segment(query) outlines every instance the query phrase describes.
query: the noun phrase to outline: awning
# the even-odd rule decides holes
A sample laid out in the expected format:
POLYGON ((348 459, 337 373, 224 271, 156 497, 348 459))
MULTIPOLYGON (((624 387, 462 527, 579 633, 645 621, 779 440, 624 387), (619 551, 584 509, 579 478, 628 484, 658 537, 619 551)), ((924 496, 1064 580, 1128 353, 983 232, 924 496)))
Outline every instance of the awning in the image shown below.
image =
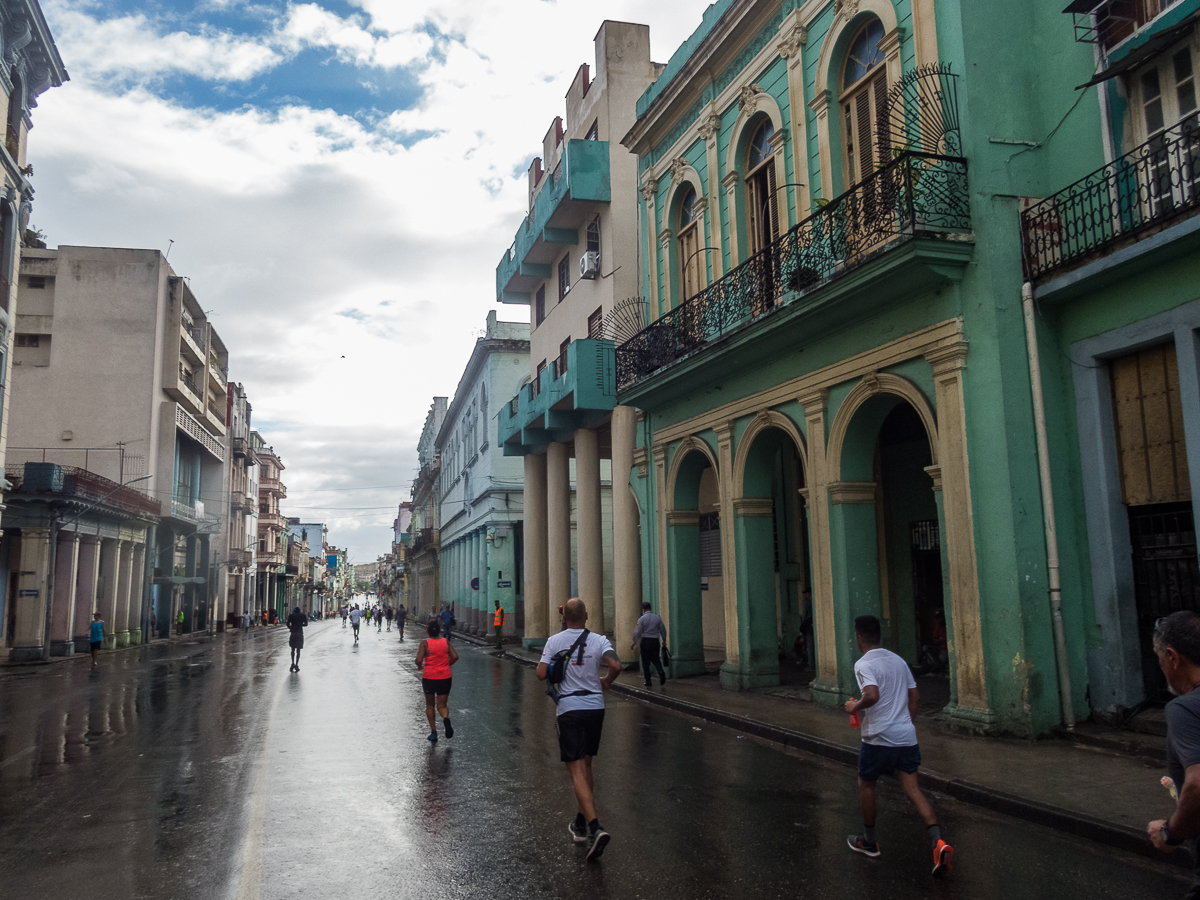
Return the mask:
MULTIPOLYGON (((1168 47, 1188 37, 1195 27, 1195 16, 1186 21, 1150 37, 1143 45, 1134 49, 1124 57, 1094 76, 1091 80, 1077 87, 1077 91, 1102 82, 1140 67, 1168 47)), ((1078 4, 1083 0, 1077 0, 1078 4)))

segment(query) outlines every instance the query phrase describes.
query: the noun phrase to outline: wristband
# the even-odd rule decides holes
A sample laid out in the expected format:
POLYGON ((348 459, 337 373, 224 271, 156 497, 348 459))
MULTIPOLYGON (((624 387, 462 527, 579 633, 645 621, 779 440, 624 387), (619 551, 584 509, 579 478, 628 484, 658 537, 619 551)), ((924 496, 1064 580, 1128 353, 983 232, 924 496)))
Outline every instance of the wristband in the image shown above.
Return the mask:
POLYGON ((1169 822, 1164 824, 1160 830, 1160 836, 1163 841, 1163 843, 1169 846, 1178 846, 1183 842, 1178 840, 1173 840, 1170 834, 1169 826, 1169 822))

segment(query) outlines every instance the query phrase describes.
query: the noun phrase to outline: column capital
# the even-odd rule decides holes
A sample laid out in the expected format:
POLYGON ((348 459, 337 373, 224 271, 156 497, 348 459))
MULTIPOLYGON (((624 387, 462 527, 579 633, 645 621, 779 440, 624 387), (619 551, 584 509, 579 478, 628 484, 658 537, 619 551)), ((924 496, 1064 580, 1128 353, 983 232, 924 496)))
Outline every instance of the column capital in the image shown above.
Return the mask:
POLYGON ((937 465, 933 465, 924 468, 924 470, 931 478, 933 483, 932 488, 935 493, 942 491, 942 478, 941 467, 937 465))
POLYGON ((827 411, 828 405, 829 392, 827 388, 817 388, 807 390, 796 397, 804 409, 806 418, 814 417, 827 411))
POLYGON ((634 464, 637 468, 639 478, 646 478, 648 474, 648 469, 649 465, 647 452, 644 447, 636 447, 633 452, 633 460, 634 464))
POLYGON ((828 108, 830 101, 830 92, 827 90, 816 92, 812 100, 807 105, 819 116, 827 115, 828 108))
POLYGON ((801 501, 806 508, 809 506, 810 498, 810 489, 806 487, 804 488, 799 488, 798 491, 801 501))
POLYGON ((658 235, 658 240, 661 246, 665 249, 669 244, 672 237, 672 230, 668 228, 662 230, 658 235))
POLYGON ((696 510, 669 510, 666 515, 668 526, 694 526, 699 524, 699 512, 696 510))
POLYGON ((794 25, 791 29, 784 33, 780 41, 779 50, 779 56, 791 64, 792 57, 796 57, 796 63, 800 63, 801 57, 800 48, 807 43, 808 35, 807 29, 800 25, 794 25))
POLYGON ((712 114, 701 117, 701 123, 698 129, 698 135, 707 145, 719 133, 721 122, 720 116, 712 114))
POLYGON ((640 195, 644 201, 648 203, 652 202, 657 192, 658 187, 658 183, 657 179, 651 177, 646 179, 639 191, 640 195))
POLYGON ((931 365, 934 375, 939 378, 956 373, 966 368, 966 356, 968 352, 968 342, 964 339, 959 339, 948 345, 936 348, 925 353, 925 359, 931 365))
POLYGON ((734 498, 733 505, 735 516, 742 518, 769 518, 773 516, 774 506, 772 498, 734 498))
POLYGON ((732 420, 728 420, 720 422, 713 426, 713 430, 717 436, 719 445, 731 445, 733 436, 734 424, 732 420))
POLYGON ((727 191, 732 191, 740 181, 741 175, 737 170, 728 173, 720 179, 722 184, 727 191))
POLYGON ((658 443, 653 446, 652 451, 656 464, 665 466, 667 450, 667 444, 663 443, 658 443))
POLYGON ((846 504, 874 504, 876 497, 876 484, 872 482, 836 482, 828 485, 830 502, 835 505, 846 504))

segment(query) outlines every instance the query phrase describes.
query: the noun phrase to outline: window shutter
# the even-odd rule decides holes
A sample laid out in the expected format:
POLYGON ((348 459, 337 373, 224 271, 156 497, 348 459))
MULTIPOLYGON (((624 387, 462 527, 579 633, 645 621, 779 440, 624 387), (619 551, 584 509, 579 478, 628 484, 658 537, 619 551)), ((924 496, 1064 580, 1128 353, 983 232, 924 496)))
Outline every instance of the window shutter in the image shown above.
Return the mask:
POLYGON ((769 194, 768 200, 772 233, 767 239, 767 243, 778 238, 780 233, 779 224, 778 201, 778 193, 776 187, 775 162, 773 160, 767 163, 767 187, 769 194))
POLYGON ((886 77, 882 74, 875 81, 873 86, 876 128, 874 129, 880 165, 887 165, 890 161, 891 152, 886 120, 887 114, 887 96, 888 90, 886 77))
POLYGON ((874 169, 871 138, 870 91, 862 91, 855 99, 855 127, 859 156, 859 181, 865 180, 874 169))

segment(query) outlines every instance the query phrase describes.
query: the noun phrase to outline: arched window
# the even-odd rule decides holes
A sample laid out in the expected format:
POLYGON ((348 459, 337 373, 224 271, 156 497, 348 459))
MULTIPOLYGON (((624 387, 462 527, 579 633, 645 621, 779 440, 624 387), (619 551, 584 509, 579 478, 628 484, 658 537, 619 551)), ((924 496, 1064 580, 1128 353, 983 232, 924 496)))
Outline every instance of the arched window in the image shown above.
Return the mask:
POLYGON ((841 95, 843 138, 845 150, 845 181, 847 189, 865 179, 878 167, 891 161, 883 158, 875 136, 876 124, 884 109, 888 89, 884 54, 879 45, 884 35, 884 27, 880 20, 872 17, 859 31, 852 40, 844 62, 841 95))
POLYGON ((700 251, 700 230, 697 220, 697 195, 693 186, 687 183, 682 190, 682 196, 679 203, 677 228, 679 257, 682 277, 681 284, 681 300, 685 301, 695 295, 700 289, 700 267, 703 263, 700 251))
POLYGON ((773 123, 766 117, 753 133, 747 150, 746 169, 747 203, 747 223, 750 240, 751 255, 764 251, 779 234, 779 222, 775 168, 773 163, 774 149, 771 140, 775 132, 773 123))

